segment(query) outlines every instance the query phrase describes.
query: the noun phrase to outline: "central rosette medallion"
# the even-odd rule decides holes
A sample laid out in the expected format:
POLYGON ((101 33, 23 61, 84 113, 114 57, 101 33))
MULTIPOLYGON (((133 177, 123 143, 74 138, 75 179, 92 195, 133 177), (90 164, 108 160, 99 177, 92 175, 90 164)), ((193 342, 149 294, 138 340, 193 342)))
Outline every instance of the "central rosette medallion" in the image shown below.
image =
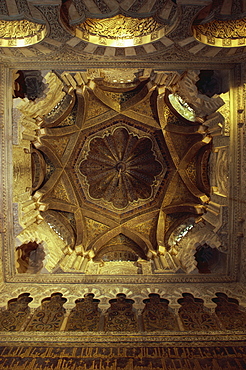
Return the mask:
POLYGON ((163 166, 160 160, 161 156, 150 137, 144 136, 141 137, 137 134, 130 132, 126 127, 118 127, 112 133, 107 132, 101 137, 96 136, 90 139, 84 158, 79 164, 79 171, 86 179, 89 195, 92 199, 99 200, 103 200, 112 204, 115 209, 123 209, 134 202, 152 199, 154 195, 155 189, 158 185, 160 175, 163 175, 163 166))

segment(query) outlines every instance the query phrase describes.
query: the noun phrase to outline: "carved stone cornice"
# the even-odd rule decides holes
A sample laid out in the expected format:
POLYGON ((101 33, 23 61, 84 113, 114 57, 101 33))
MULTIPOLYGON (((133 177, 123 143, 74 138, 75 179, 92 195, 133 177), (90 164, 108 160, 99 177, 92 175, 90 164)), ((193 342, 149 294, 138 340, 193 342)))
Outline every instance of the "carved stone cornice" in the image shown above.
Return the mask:
POLYGON ((105 343, 109 343, 115 346, 123 347, 137 342, 141 347, 150 343, 154 346, 162 345, 160 346, 173 346, 184 347, 186 344, 189 345, 191 340, 195 346, 206 345, 213 343, 213 344, 234 345, 238 340, 242 346, 245 341, 245 332, 236 331, 232 334, 230 330, 218 332, 212 331, 208 333, 204 332, 186 332, 185 334, 170 332, 166 335, 160 334, 158 332, 139 334, 123 332, 125 334, 113 333, 108 334, 101 332, 96 333, 92 332, 82 334, 60 331, 56 333, 48 332, 39 332, 31 333, 23 332, 12 334, 14 333, 0 333, 0 341, 6 345, 13 345, 17 343, 21 343, 27 345, 39 345, 45 343, 53 343, 56 345, 70 346, 81 345, 81 343, 90 345, 105 346, 105 343))
POLYGON ((162 278, 162 282, 157 283, 153 281, 151 282, 142 282, 138 281, 134 284, 132 280, 131 284, 121 281, 108 281, 107 283, 101 284, 100 280, 96 282, 89 281, 87 285, 83 281, 75 283, 63 283, 54 281, 52 284, 42 281, 42 290, 40 290, 40 282, 32 283, 25 283, 25 289, 23 289, 23 283, 6 283, 1 287, 2 307, 6 306, 8 301, 22 292, 28 292, 34 298, 30 305, 31 309, 39 306, 42 299, 50 295, 55 292, 62 292, 67 301, 65 306, 70 309, 74 307, 75 300, 82 297, 88 293, 94 292, 95 298, 100 299, 100 307, 104 309, 108 308, 108 301, 116 296, 116 294, 124 292, 130 298, 135 300, 134 306, 138 309, 144 309, 143 300, 147 297, 150 292, 158 293, 161 297, 170 300, 170 307, 177 309, 179 307, 177 300, 182 297, 182 292, 190 293, 197 297, 203 298, 205 306, 214 309, 215 305, 212 300, 217 292, 222 292, 233 298, 237 298, 242 306, 246 307, 246 291, 245 286, 239 283, 205 282, 196 282, 188 284, 185 282, 164 283, 162 278))
MULTIPOLYGON (((80 60, 65 60, 56 61, 56 59, 40 61, 32 60, 34 61, 19 61, 13 62, 13 60, 0 64, 7 69, 18 69, 23 70, 32 68, 35 62, 35 68, 40 70, 45 69, 59 70, 61 68, 65 70, 84 71, 88 68, 137 68, 141 69, 143 66, 143 60, 127 60, 123 61, 121 60, 112 62, 112 60, 101 60, 85 57, 80 60)), ((152 60, 144 60, 144 67, 162 71, 165 70, 173 70, 202 69, 208 68, 208 61, 209 63, 209 68, 217 70, 221 69, 221 61, 212 61, 210 60, 206 61, 202 60, 198 61, 191 60, 187 61, 181 60, 174 60, 170 59, 166 60, 160 57, 157 61, 153 58, 152 60)), ((229 61, 222 66, 226 69, 233 70, 237 64, 229 61)))

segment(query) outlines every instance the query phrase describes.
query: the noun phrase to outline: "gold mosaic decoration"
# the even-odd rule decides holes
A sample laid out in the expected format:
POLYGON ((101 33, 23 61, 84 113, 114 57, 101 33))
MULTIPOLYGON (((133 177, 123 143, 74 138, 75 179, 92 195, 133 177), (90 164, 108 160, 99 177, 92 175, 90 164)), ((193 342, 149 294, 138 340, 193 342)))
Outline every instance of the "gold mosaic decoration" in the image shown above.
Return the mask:
POLYGON ((208 23, 204 24, 197 25, 193 27, 194 37, 199 41, 205 44, 213 46, 224 47, 238 47, 246 45, 246 18, 236 20, 228 20, 224 21, 220 20, 214 20, 208 23))
POLYGON ((69 137, 65 136, 64 136, 60 138, 55 140, 52 144, 52 145, 54 149, 57 153, 60 158, 63 154, 66 148, 69 141, 69 137))
POLYGON ((85 217, 85 221, 87 233, 88 239, 90 241, 94 238, 108 230, 109 228, 108 226, 94 220, 87 217, 85 217))
POLYGON ((166 34, 166 30, 165 26, 159 23, 153 17, 139 19, 137 18, 127 17, 121 14, 120 14, 113 17, 104 19, 88 18, 87 20, 76 27, 75 32, 76 36, 88 42, 99 45, 117 47, 127 47, 145 44, 159 39, 166 34))
POLYGON ((25 19, 23 20, 16 20, 12 21, 0 20, 0 47, 24 47, 35 44, 43 40, 46 34, 46 25, 42 24, 35 23, 25 19))
POLYGON ((64 186, 61 182, 57 182, 59 183, 55 186, 54 187, 52 192, 51 192, 50 196, 56 198, 60 200, 64 200, 65 202, 69 202, 69 198, 68 197, 67 192, 64 186))

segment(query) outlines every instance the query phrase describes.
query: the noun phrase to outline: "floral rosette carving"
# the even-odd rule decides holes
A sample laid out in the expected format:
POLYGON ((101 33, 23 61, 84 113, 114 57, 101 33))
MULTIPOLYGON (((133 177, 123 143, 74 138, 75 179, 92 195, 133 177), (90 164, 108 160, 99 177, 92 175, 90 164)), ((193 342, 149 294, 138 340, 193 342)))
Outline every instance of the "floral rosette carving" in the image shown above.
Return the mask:
POLYGON ((81 161, 79 168, 81 173, 86 177, 89 187, 89 195, 95 199, 103 199, 108 202, 111 202, 116 209, 123 209, 130 203, 136 201, 149 199, 152 195, 156 178, 163 170, 161 163, 156 158, 151 139, 147 137, 140 138, 123 127, 119 127, 113 133, 100 138, 96 137, 91 140, 86 160, 81 161))

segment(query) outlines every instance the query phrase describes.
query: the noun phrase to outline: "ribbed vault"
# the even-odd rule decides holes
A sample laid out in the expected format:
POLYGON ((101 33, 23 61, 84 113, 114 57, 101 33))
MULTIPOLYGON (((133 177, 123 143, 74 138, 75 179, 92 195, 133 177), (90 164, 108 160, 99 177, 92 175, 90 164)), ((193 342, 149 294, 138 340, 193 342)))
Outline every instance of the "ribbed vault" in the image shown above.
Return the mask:
MULTIPOLYGON (((92 270, 94 264, 101 271, 108 271, 107 263, 130 263, 131 268, 140 271, 142 267, 132 264, 138 260, 154 261, 154 268, 159 272, 184 270, 187 274, 196 268, 195 256, 197 240, 200 234, 199 226, 187 231, 191 236, 191 242, 182 242, 179 229, 190 218, 197 223, 205 213, 210 201, 208 162, 214 132, 218 133, 223 122, 223 116, 215 110, 224 104, 220 97, 209 98, 198 93, 195 83, 198 79, 197 73, 190 71, 180 74, 176 72, 135 71, 126 69, 122 72, 120 81, 116 80, 112 70, 88 70, 88 72, 64 73, 51 72, 46 81, 50 88, 49 94, 35 106, 32 101, 21 103, 19 107, 24 116, 21 125, 26 126, 31 119, 37 126, 35 138, 30 140, 32 161, 30 163, 32 172, 31 198, 35 205, 39 224, 21 225, 25 228, 17 237, 24 244, 37 239, 38 229, 49 225, 50 241, 45 240, 48 248, 48 255, 44 263, 46 269, 54 273, 58 268, 65 272, 80 271, 84 273, 92 270), (56 94, 55 100, 52 92, 55 88, 56 94), (60 248, 56 259, 56 248, 60 248), (58 246, 55 237, 60 239, 58 246), (104 267, 97 265, 101 261, 104 267)), ((206 241, 213 243, 214 233, 205 226, 206 241)), ((221 247, 218 239, 216 247, 221 247)))

